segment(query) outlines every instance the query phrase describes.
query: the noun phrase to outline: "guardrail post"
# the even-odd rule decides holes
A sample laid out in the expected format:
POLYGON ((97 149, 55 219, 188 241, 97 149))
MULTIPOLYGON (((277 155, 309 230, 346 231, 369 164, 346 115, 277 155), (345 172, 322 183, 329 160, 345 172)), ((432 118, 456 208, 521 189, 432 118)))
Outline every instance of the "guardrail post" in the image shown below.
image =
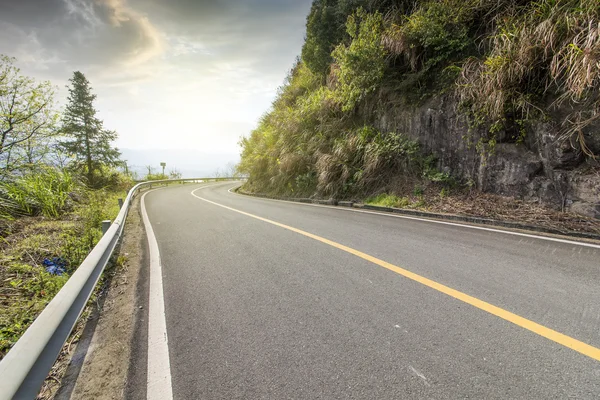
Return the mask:
POLYGON ((122 198, 118 198, 118 202, 119 208, 120 209, 122 208, 124 203, 122 198))
POLYGON ((102 233, 103 235, 106 234, 106 233, 110 227, 112 222, 110 221, 112 220, 106 220, 102 221, 102 233))

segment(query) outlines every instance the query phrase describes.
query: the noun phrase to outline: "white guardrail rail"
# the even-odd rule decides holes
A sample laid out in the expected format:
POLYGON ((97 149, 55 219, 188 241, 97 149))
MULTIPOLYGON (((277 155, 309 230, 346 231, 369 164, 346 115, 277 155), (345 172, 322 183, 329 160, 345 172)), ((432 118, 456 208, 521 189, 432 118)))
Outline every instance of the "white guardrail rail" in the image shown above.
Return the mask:
POLYGON ((0 362, 0 399, 20 399, 28 400, 35 399, 42 385, 87 303, 105 267, 109 261, 122 235, 126 219, 133 198, 140 189, 175 183, 197 183, 213 181, 243 180, 236 178, 196 178, 192 179, 178 179, 142 182, 135 185, 129 192, 118 215, 104 235, 61 289, 40 314, 12 348, 0 362))

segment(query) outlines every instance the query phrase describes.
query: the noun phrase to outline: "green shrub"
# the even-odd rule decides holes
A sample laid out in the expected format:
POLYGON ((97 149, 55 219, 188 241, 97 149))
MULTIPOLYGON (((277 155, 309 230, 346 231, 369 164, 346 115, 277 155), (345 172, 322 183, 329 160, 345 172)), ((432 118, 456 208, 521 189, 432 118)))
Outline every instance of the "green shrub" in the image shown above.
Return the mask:
POLYGON ((159 173, 153 174, 155 173, 150 173, 146 175, 143 180, 148 181, 161 180, 165 180, 169 179, 169 176, 165 174, 159 173))
POLYGON ((367 204, 380 206, 385 207, 395 207, 401 203, 401 199, 397 196, 383 193, 373 197, 369 198, 364 202, 367 204))
POLYGON ((399 197, 395 195, 386 194, 385 192, 374 197, 371 197, 364 201, 366 204, 375 205, 385 207, 406 208, 410 206, 411 202, 409 198, 405 197, 399 197))
POLYGON ((299 175, 296 177, 295 186, 300 193, 306 193, 308 194, 315 191, 317 184, 317 178, 315 172, 310 172, 299 175))
POLYGON ((101 165, 98 169, 98 173, 95 177, 96 181, 96 188, 103 188, 112 191, 118 191, 129 190, 135 184, 133 179, 131 175, 126 174, 114 168, 105 165, 101 165))
POLYGON ((422 197, 424 193, 424 190, 422 186, 420 185, 415 185, 414 189, 413 190, 413 196, 418 197, 422 197))
POLYGON ((69 197, 72 192, 80 188, 70 173, 50 167, 43 167, 38 170, 26 174, 13 180, 0 182, 0 212, 5 218, 20 215, 42 215, 55 218, 69 208, 69 197))
POLYGON ((467 48, 473 46, 473 40, 469 35, 469 30, 465 16, 466 7, 458 5, 456 1, 449 1, 430 1, 423 4, 412 13, 404 18, 400 24, 391 24, 386 33, 386 41, 388 46, 393 53, 404 57, 413 71, 424 69, 427 70, 441 63, 452 60, 467 48))
POLYGON ((423 161, 423 168, 422 177, 432 182, 440 183, 452 186, 454 186, 456 183, 455 179, 448 173, 439 171, 436 166, 437 160, 435 156, 431 155, 424 158, 423 161))
POLYGON ((335 63, 334 72, 337 81, 337 85, 334 91, 334 95, 341 105, 343 111, 352 110, 366 95, 375 91, 379 86, 383 78, 386 65, 385 60, 386 52, 381 42, 383 27, 383 19, 380 13, 369 14, 360 7, 356 12, 347 19, 347 31, 352 40, 350 45, 341 44, 336 47, 332 54, 335 63))
POLYGON ((484 142, 495 140, 498 130, 515 130, 515 140, 523 140, 528 122, 544 119, 546 114, 550 115, 553 108, 567 105, 572 111, 557 121, 564 126, 564 137, 576 135, 582 151, 593 156, 585 141, 585 131, 600 119, 599 107, 600 71, 598 67, 598 55, 600 51, 600 31, 598 25, 600 10, 597 0, 541 0, 543 1, 516 3, 510 12, 496 14, 498 22, 488 36, 488 51, 480 57, 469 59, 464 63, 463 72, 456 88, 461 100, 461 107, 477 125, 488 125, 489 133, 484 142))
POLYGON ((102 236, 102 221, 107 220, 113 220, 117 215, 119 211, 118 198, 126 198, 126 192, 112 192, 105 189, 89 190, 86 194, 84 201, 78 206, 75 212, 82 222, 80 228, 76 233, 77 237, 65 238, 70 245, 65 250, 72 254, 68 259, 74 261, 76 266, 80 263, 88 252, 92 249, 102 236))
POLYGON ((315 73, 324 77, 328 72, 331 61, 331 52, 339 39, 336 10, 334 5, 331 5, 324 1, 315 1, 312 6, 310 13, 307 19, 306 34, 306 39, 302 49, 302 57, 309 69, 315 73))

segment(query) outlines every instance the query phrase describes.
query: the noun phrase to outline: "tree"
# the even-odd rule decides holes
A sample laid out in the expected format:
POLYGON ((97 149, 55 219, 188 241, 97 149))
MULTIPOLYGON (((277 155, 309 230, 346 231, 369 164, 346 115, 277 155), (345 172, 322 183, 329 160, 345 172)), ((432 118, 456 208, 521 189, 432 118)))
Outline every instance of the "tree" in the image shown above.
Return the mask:
POLYGON ((312 5, 310 13, 307 18, 306 33, 306 40, 302 50, 302 58, 311 71, 319 76, 323 76, 327 75, 331 61, 331 53, 334 48, 338 38, 335 11, 335 2, 331 0, 317 0, 312 5))
POLYGON ((223 173, 222 173, 220 168, 218 168, 212 173, 212 177, 216 178, 220 178, 223 177, 223 173))
POLYGON ((102 166, 115 167, 121 165, 119 150, 111 145, 117 137, 117 132, 103 129, 103 121, 97 118, 94 103, 96 96, 93 92, 89 82, 83 73, 76 71, 70 81, 68 103, 64 111, 62 132, 65 137, 61 146, 74 158, 73 167, 83 170, 88 183, 92 187, 97 187, 101 184, 102 166))
POLYGON ((225 173, 224 173, 226 177, 236 177, 239 175, 238 168, 237 164, 233 162, 229 162, 225 167, 225 173))
POLYGON ((0 167, 3 176, 17 169, 24 163, 37 161, 38 145, 47 146, 51 137, 57 135, 56 124, 58 116, 53 107, 54 103, 53 99, 54 91, 49 82, 36 83, 33 79, 20 74, 20 70, 13 65, 15 59, 0 54, 0 167))
POLYGON ((311 72, 322 78, 326 77, 330 72, 330 66, 334 60, 331 53, 339 44, 348 44, 351 40, 347 33, 346 25, 348 18, 354 14, 361 7, 370 14, 378 11, 383 15, 392 10, 403 12, 416 6, 418 0, 314 0, 307 18, 305 43, 302 48, 302 59, 311 72))

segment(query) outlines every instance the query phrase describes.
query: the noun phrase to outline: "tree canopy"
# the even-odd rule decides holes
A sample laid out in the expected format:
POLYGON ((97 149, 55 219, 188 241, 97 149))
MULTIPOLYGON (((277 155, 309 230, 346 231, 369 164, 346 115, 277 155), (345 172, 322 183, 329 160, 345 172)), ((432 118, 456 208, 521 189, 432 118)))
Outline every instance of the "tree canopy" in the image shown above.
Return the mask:
POLYGON ((83 73, 76 71, 70 81, 68 103, 64 112, 61 131, 65 138, 62 142, 62 146, 73 159, 72 166, 77 169, 83 169, 89 185, 95 187, 101 184, 103 166, 114 167, 120 165, 120 151, 111 144, 117 137, 117 133, 103 128, 103 121, 98 118, 94 103, 96 96, 93 92, 89 82, 83 73))
POLYGON ((54 89, 48 81, 39 83, 29 77, 22 75, 19 69, 14 66, 14 59, 0 55, 0 168, 2 175, 9 174, 25 164, 30 164, 41 160, 47 153, 50 139, 56 136, 58 132, 56 125, 59 116, 54 107, 54 89))

